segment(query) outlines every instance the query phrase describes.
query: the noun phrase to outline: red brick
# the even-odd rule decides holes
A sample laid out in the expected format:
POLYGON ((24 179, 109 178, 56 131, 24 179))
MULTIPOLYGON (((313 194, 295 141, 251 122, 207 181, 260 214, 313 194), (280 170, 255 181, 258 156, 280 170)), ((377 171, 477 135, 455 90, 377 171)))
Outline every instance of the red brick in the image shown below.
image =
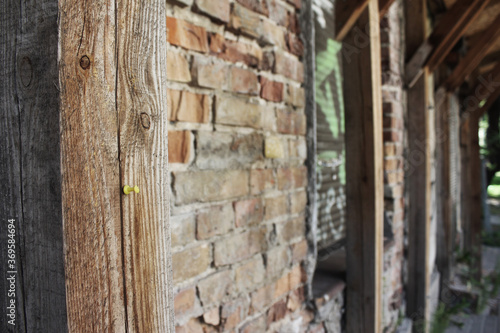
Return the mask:
POLYGON ((277 128, 278 132, 286 134, 305 135, 307 130, 306 125, 306 120, 305 116, 302 112, 285 110, 283 109, 278 109, 276 113, 277 113, 277 128))
POLYGON ((288 190, 294 188, 304 187, 307 186, 307 167, 301 167, 299 168, 286 168, 278 169, 277 173, 278 187, 279 190, 288 190))
POLYGON ((181 246, 188 244, 195 241, 195 216, 190 214, 188 215, 171 216, 170 220, 171 230, 171 237, 172 247, 181 246))
POLYGON ((218 1, 210 0, 195 0, 196 9, 205 14, 220 21, 225 22, 229 22, 230 12, 230 7, 229 0, 216 0, 218 1))
POLYGON ((251 10, 256 12, 267 16, 269 15, 268 2, 267 0, 237 0, 238 3, 251 10))
POLYGON ((286 41, 288 49, 291 53, 297 55, 297 56, 302 57, 304 53, 304 46, 302 40, 295 34, 291 33, 287 33, 286 36, 286 41))
POLYGON ((301 8, 301 0, 287 0, 288 3, 295 5, 296 8, 299 9, 301 8))
POLYGON ((208 43, 206 31, 203 27, 196 26, 183 20, 178 19, 171 17, 167 17, 167 41, 171 44, 180 46, 184 48, 196 51, 203 52, 208 52, 208 43))
POLYGON ((199 301, 196 295, 196 291, 194 287, 186 289, 179 292, 175 295, 174 302, 174 308, 176 317, 183 317, 187 313, 192 313, 197 312, 202 309, 200 307, 199 301))
POLYGON ((272 169, 253 169, 250 173, 250 180, 251 194, 259 194, 267 190, 271 189, 275 187, 275 181, 272 169))
POLYGON ((248 94, 253 95, 257 95, 259 92, 258 82, 258 78, 256 74, 250 70, 244 69, 237 67, 232 67, 230 70, 230 77, 231 75, 229 86, 229 90, 234 92, 248 94))
POLYGON ((402 119, 395 117, 389 116, 384 115, 383 120, 383 128, 385 129, 389 129, 402 130, 403 128, 403 123, 402 119))
POLYGON ((234 282, 231 275, 231 271, 227 270, 225 271, 220 271, 214 274, 209 276, 198 283, 199 296, 202 303, 205 308, 214 304, 219 304, 222 302, 226 295, 231 294, 234 282))
POLYGON ((268 326, 274 322, 276 322, 282 319, 286 316, 287 312, 287 308, 286 299, 283 299, 279 301, 272 305, 268 312, 267 317, 267 322, 268 326))
POLYGON ((284 215, 288 213, 288 203, 287 196, 283 195, 280 196, 271 198, 266 198, 265 201, 265 219, 267 220, 280 216, 284 215))
POLYGON ((179 121, 203 123, 208 123, 210 113, 211 97, 204 94, 198 94, 185 91, 167 89, 168 99, 168 119, 171 121, 179 121))
POLYGON ((170 163, 188 163, 190 159, 191 152, 191 148, 192 136, 190 131, 168 131, 168 154, 170 163))
POLYGON ((302 237, 304 237, 305 233, 305 218, 302 216, 296 218, 277 224, 278 234, 280 244, 288 243, 293 240, 302 237))
POLYGON ((289 27, 289 13, 284 6, 283 7, 280 3, 275 0, 270 0, 269 3, 270 3, 269 8, 269 18, 279 25, 286 27, 289 27))
POLYGON ((173 278, 173 282, 176 283, 181 282, 196 276, 206 271, 210 267, 212 259, 211 258, 211 247, 207 244, 203 244, 180 252, 172 254, 173 278))
POLYGON ((216 54, 221 59, 235 63, 240 62, 252 67, 257 67, 262 60, 263 54, 261 48, 253 44, 229 40, 225 40, 223 36, 219 34, 210 34, 209 38, 210 40, 210 50, 212 54, 216 54))
POLYGON ((284 52, 275 52, 274 57, 275 55, 274 73, 280 74, 291 79, 302 83, 304 80, 304 68, 301 62, 291 55, 284 52))
POLYGON ((183 55, 178 52, 168 50, 167 55, 167 76, 169 80, 181 82, 191 82, 191 74, 189 68, 189 64, 187 60, 183 55))
POLYGON ((266 307, 270 305, 273 300, 276 287, 276 283, 271 283, 259 289, 251 294, 251 313, 257 313, 263 311, 266 307))
POLYGON ((247 262, 241 266, 240 266, 235 269, 235 286, 238 293, 245 293, 249 291, 253 291, 264 279, 265 275, 265 270, 261 255, 258 255, 247 262))
POLYGON ((291 209, 291 213, 294 214, 300 213, 304 211, 307 205, 307 195, 305 191, 298 191, 300 192, 295 192, 290 195, 291 209))
POLYGON ((307 171, 307 169, 304 165, 303 167, 295 168, 292 169, 293 183, 295 188, 304 187, 306 187, 308 182, 307 177, 308 176, 307 171))
POLYGON ((197 217, 197 239, 207 239, 215 236, 224 234, 231 230, 233 226, 234 216, 234 212, 231 205, 225 205, 223 206, 219 206, 211 207, 207 210, 200 213, 197 217))
POLYGON ((236 219, 236 227, 241 227, 253 225, 258 224, 262 221, 264 209, 261 198, 252 199, 236 202, 234 203, 234 207, 236 219))
POLYGON ((220 312, 218 307, 217 307, 203 314, 203 318, 205 323, 215 326, 218 326, 220 322, 220 312))
POLYGON ((284 87, 283 83, 270 80, 264 77, 260 77, 261 89, 260 96, 264 99, 274 102, 281 102, 283 99, 283 87, 284 87))
POLYGON ((301 107, 305 106, 305 92, 303 88, 294 86, 295 85, 287 85, 285 96, 285 102, 292 105, 297 107, 301 107))
POLYGON ((248 258, 258 252, 260 252, 265 245, 265 234, 258 229, 248 231, 227 237, 227 238, 217 241, 214 245, 214 262, 216 266, 221 266, 235 263, 248 258))
POLYGON ((220 62, 214 62, 204 57, 199 56, 195 56, 192 67, 192 75, 194 79, 198 86, 203 87, 215 89, 227 89, 228 84, 229 66, 224 63, 220 62))
POLYGON ((246 303, 246 299, 239 299, 230 303, 224 304, 221 311, 222 327, 224 332, 227 332, 236 327, 244 318, 247 312, 248 305, 247 307, 246 303))

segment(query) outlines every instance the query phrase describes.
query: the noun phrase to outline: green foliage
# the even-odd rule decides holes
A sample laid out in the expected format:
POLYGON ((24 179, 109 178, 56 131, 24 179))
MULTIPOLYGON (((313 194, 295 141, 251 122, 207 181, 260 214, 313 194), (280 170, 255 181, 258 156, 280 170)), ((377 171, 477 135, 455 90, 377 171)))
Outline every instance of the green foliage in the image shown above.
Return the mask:
POLYGON ((500 247, 500 231, 496 231, 488 233, 484 232, 483 231, 482 238, 482 243, 485 245, 495 247, 500 247))
POLYGON ((460 303, 451 306, 444 303, 440 303, 434 314, 432 321, 430 333, 441 333, 445 332, 448 327, 452 324, 460 327, 464 324, 457 322, 451 320, 452 316, 457 315, 463 313, 465 309, 469 307, 469 303, 463 299, 460 303))

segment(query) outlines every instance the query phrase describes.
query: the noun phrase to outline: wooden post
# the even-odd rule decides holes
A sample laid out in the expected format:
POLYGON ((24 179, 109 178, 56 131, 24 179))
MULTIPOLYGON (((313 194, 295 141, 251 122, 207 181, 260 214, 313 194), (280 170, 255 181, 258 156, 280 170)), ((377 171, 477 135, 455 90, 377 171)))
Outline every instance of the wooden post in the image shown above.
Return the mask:
POLYGON ((344 94, 346 118, 347 220, 347 242, 346 247, 347 259, 347 332, 382 332, 382 297, 383 237, 383 160, 381 73, 378 0, 370 0, 351 31, 345 36, 343 50, 344 94))
MULTIPOLYGON (((409 215, 408 282, 407 294, 408 300, 407 315, 414 320, 419 320, 429 321, 429 305, 427 299, 429 292, 431 272, 432 267, 429 261, 431 213, 430 215, 431 186, 430 173, 431 172, 429 138, 429 90, 428 86, 429 76, 429 70, 425 67, 423 73, 408 91, 408 140, 409 144, 407 176, 409 189, 409 215)), ((426 25, 427 15, 426 0, 409 2, 406 7, 406 12, 407 60, 426 39, 426 25)))
POLYGON ((0 302, 2 317, 0 324, 0 332, 67 332, 63 254, 63 242, 60 181, 59 102, 57 61, 58 47, 57 42, 58 30, 57 21, 58 17, 57 0, 25 1, 4 0, 0 4, 0 70, 2 79, 0 83, 0 179, 2 186, 0 205, 0 302), (8 309, 14 301, 15 312, 8 309))
POLYGON ((60 63, 59 76, 61 84, 61 137, 62 189, 68 322, 70 331, 117 332, 173 332, 169 223, 168 224, 169 190, 167 185, 166 74, 166 4, 160 0, 88 1, 59 0, 60 22, 60 63), (140 193, 124 195, 122 189, 124 185, 139 186, 140 193))

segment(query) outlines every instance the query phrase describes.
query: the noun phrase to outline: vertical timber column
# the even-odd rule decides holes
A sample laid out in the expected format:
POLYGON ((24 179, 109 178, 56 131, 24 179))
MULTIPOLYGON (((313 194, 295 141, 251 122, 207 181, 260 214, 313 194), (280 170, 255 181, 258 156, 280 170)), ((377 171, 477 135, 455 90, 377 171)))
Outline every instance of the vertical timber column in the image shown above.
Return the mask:
POLYGON ((365 333, 382 331, 382 299, 383 231, 383 163, 381 68, 378 0, 371 0, 358 19, 356 23, 344 39, 343 48, 343 60, 344 94, 346 118, 347 215, 347 331, 365 333))
MULTIPOLYGON (((408 139, 409 145, 408 160, 409 206, 409 238, 408 261, 408 303, 407 314, 411 319, 423 322, 428 321, 428 301, 431 272, 429 261, 430 239, 430 229, 431 217, 430 213, 431 195, 431 181, 430 176, 431 172, 429 138, 429 92, 428 85, 430 72, 425 68, 422 74, 413 87, 408 90, 408 139)), ((421 44, 426 40, 427 34, 426 28, 427 10, 425 0, 407 2, 405 10, 406 28, 407 60, 411 58, 421 44)))
POLYGON ((66 282, 69 330, 78 332, 173 332, 173 307, 171 287, 170 236, 168 212, 169 202, 167 178, 166 81, 166 10, 164 1, 129 0, 104 2, 96 0, 79 1, 59 0, 60 22, 60 64, 59 75, 61 86, 61 153, 66 282), (141 192, 126 195, 122 191, 123 185, 138 186, 141 192))
POLYGON ((0 180, 3 188, 0 204, 0 305, 1 309, 0 332, 67 332, 63 252, 63 238, 62 225, 59 128, 59 99, 57 61, 58 47, 58 15, 57 0, 23 1, 7 0, 0 2, 0 71, 2 79, 0 83, 0 180))
POLYGON ((122 197, 123 235, 127 316, 128 327, 131 332, 174 332, 173 321, 172 270, 170 250, 168 163, 167 125, 166 54, 166 0, 122 0, 117 7, 117 53, 118 57, 117 84, 117 108, 119 116, 119 142, 122 185, 138 185, 141 194, 122 197))
POLYGON ((126 332, 126 318, 122 243, 120 173, 118 146, 118 121, 116 101, 116 86, 115 1, 89 0, 85 1, 59 0, 60 22, 60 64, 59 73, 61 88, 61 146, 62 190, 68 323, 70 332, 126 332))

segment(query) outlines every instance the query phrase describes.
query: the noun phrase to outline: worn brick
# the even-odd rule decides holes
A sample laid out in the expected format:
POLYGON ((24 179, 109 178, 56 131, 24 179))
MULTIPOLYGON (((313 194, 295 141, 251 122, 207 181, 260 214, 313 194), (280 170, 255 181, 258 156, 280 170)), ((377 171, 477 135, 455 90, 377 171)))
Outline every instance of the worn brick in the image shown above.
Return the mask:
POLYGON ((286 42, 289 52, 301 58, 304 54, 304 45, 301 39, 296 34, 288 32, 286 35, 286 42))
POLYGON ((248 258, 256 253, 261 251, 265 246, 266 239, 265 238, 266 235, 259 229, 254 229, 242 233, 230 236, 215 243, 214 252, 214 262, 216 266, 228 265, 248 258))
POLYGON ((383 138, 384 142, 397 142, 402 140, 402 136, 400 132, 399 131, 391 130, 384 130, 383 134, 383 138))
POLYGON ((290 290, 297 288, 299 285, 307 281, 307 275, 305 271, 302 267, 301 265, 297 265, 293 267, 288 275, 289 280, 289 284, 290 290))
POLYGON ((195 0, 196 8, 201 12, 217 20, 224 22, 228 22, 230 15, 230 5, 229 0, 219 0, 215 1, 211 0, 195 0))
POLYGON ((268 0, 236 0, 238 3, 251 10, 264 15, 268 16, 269 14, 268 4, 268 0))
POLYGON ((258 313, 262 311, 271 304, 274 299, 276 285, 275 283, 271 283, 264 286, 259 289, 251 294, 251 313, 258 313))
POLYGON ((175 331, 177 333, 204 333, 203 328, 200 322, 195 318, 194 318, 190 320, 184 325, 180 326, 176 326, 175 331))
POLYGON ((300 237, 304 237, 305 233, 305 220, 303 216, 301 216, 296 218, 288 220, 289 221, 282 222, 277 225, 278 233, 280 240, 280 244, 288 243, 293 240, 300 237))
POLYGON ((263 159, 263 148, 264 140, 262 135, 258 133, 242 134, 238 134, 219 132, 198 132, 197 145, 198 146, 196 164, 201 169, 219 169, 238 168, 249 165, 255 162, 263 159))
POLYGON ((195 240, 195 215, 181 215, 179 216, 172 216, 170 219, 171 235, 171 239, 172 247, 181 246, 188 244, 195 240))
POLYGON ((220 309, 217 307, 211 310, 204 313, 203 316, 204 322, 213 326, 218 326, 220 323, 220 309))
POLYGON ((308 245, 306 240, 303 240, 299 242, 292 245, 292 260, 294 264, 298 263, 305 259, 307 255, 308 249, 308 245))
POLYGON ((272 22, 265 19, 262 23, 262 33, 260 37, 260 41, 264 44, 272 45, 276 46, 281 49, 285 50, 287 48, 284 29, 272 22))
POLYGON ((255 73, 249 70, 233 66, 230 70, 230 78, 228 90, 239 93, 247 94, 252 95, 258 95, 259 91, 258 77, 255 73))
POLYGON ((303 187, 307 186, 307 168, 304 166, 297 168, 282 168, 277 170, 277 181, 279 190, 287 190, 295 188, 303 187))
POLYGON ((191 75, 188 62, 186 58, 181 53, 174 51, 169 50, 167 53, 167 75, 168 79, 172 81, 183 82, 191 82, 191 75))
POLYGON ((250 184, 251 194, 259 194, 267 190, 273 189, 275 186, 275 181, 274 174, 272 169, 254 169, 250 171, 250 184))
POLYGON ((187 163, 190 161, 191 151, 192 136, 190 131, 168 131, 168 155, 170 163, 187 163))
POLYGON ((306 125, 306 120, 305 116, 302 112, 292 111, 284 109, 277 109, 277 128, 278 132, 286 134, 305 135, 307 130, 306 125))
POLYGON ((287 2, 293 5, 298 9, 302 8, 301 7, 301 1, 303 0, 287 0, 287 2))
POLYGON ((289 152, 289 157, 292 158, 298 158, 304 161, 307 157, 307 146, 305 137, 301 137, 297 139, 290 139, 288 140, 289 152))
POLYGON ((198 86, 203 87, 222 90, 223 89, 227 89, 228 85, 229 69, 230 69, 228 65, 222 62, 214 61, 198 55, 197 54, 194 58, 191 72, 193 79, 198 86))
POLYGON ((290 291, 291 290, 290 286, 289 273, 285 274, 280 278, 276 281, 274 292, 274 299, 276 299, 280 298, 290 291))
POLYGON ((292 312, 294 312, 301 307, 302 304, 305 300, 305 296, 304 289, 305 288, 301 287, 294 290, 289 294, 287 302, 287 308, 292 312))
POLYGON ((223 305, 221 312, 221 317, 222 321, 221 325, 224 332, 228 332, 233 329, 244 319, 246 314, 247 314, 248 310, 247 300, 245 298, 241 298, 228 303, 223 305))
POLYGON ((284 6, 281 5, 278 1, 274 0, 269 0, 269 18, 273 21, 279 25, 286 27, 290 26, 289 25, 289 13, 284 6))
POLYGON ((304 107, 305 105, 305 93, 303 88, 299 87, 297 87, 294 85, 288 84, 285 90, 285 102, 296 107, 304 107))
POLYGON ((258 224, 262 221, 263 217, 264 207, 261 198, 256 198, 235 202, 234 204, 234 208, 236 219, 236 227, 243 227, 258 224))
POLYGON ((218 206, 212 207, 198 214, 197 219, 197 226, 196 233, 198 239, 207 239, 219 235, 227 233, 228 231, 232 229, 234 222, 234 213, 233 209, 231 205, 224 205, 222 206, 218 206))
POLYGON ((268 326, 274 322, 280 321, 282 319, 286 316, 287 312, 287 308, 286 299, 283 299, 279 301, 272 305, 268 312, 267 317, 267 324, 268 326))
POLYGON ((283 83, 267 79, 266 77, 261 77, 260 80, 261 85, 261 89, 260 96, 264 99, 274 102, 281 102, 283 99, 283 83))
POLYGON ((225 171, 210 171, 188 172, 178 172, 174 173, 174 191, 176 195, 176 204, 186 204, 196 202, 208 202, 232 198, 240 197, 248 194, 249 190, 248 181, 249 176, 248 171, 238 170, 229 170, 225 171))
POLYGON ((263 54, 261 48, 258 46, 250 43, 238 42, 240 41, 225 40, 223 36, 219 34, 209 34, 210 44, 210 50, 212 54, 216 54, 221 59, 235 63, 240 62, 252 67, 258 67, 258 66, 262 60, 263 54))
POLYGON ((203 52, 208 52, 208 43, 206 31, 203 27, 200 27, 183 20, 171 17, 167 17, 167 41, 172 44, 180 46, 184 48, 196 51, 203 52))
POLYGON ((304 187, 306 187, 308 182, 307 175, 308 177, 307 168, 304 166, 296 168, 292 168, 293 183, 295 188, 304 187))
POLYGON ((265 138, 265 157, 268 158, 281 159, 285 157, 285 147, 284 142, 282 138, 277 136, 270 136, 265 138))
POLYGON ((383 120, 383 128, 386 129, 391 129, 402 130, 404 126, 403 125, 403 120, 400 118, 387 115, 384 115, 383 120))
POLYGON ((169 89, 167 90, 168 98, 168 120, 173 121, 193 122, 200 123, 208 123, 210 115, 211 99, 210 95, 192 93, 187 91, 182 91, 169 89))
POLYGON ((181 291, 176 294, 174 298, 174 307, 176 319, 184 318, 189 315, 194 316, 199 315, 202 311, 200 303, 197 296, 195 286, 181 291))
POLYGON ((261 107, 262 114, 261 112, 261 126, 263 130, 271 131, 272 132, 276 132, 276 122, 277 124, 275 109, 273 106, 269 105, 261 107))
POLYGON ((265 219, 268 220, 280 216, 284 215, 288 213, 288 203, 287 196, 285 195, 275 197, 271 198, 266 198, 265 201, 265 219))
POLYGON ((178 283, 199 275, 208 269, 211 263, 211 247, 207 244, 200 244, 202 245, 187 249, 181 252, 174 253, 172 256, 173 276, 173 282, 178 283))
POLYGON ((295 192, 291 194, 290 195, 290 209, 292 214, 300 213, 304 211, 307 205, 307 195, 305 191, 298 191, 300 192, 295 192))
POLYGON ((240 333, 248 333, 265 332, 267 328, 266 323, 266 318, 262 315, 255 319, 242 326, 241 330, 240 328, 240 333))
POLYGON ((275 59, 274 68, 274 73, 280 74, 291 79, 302 83, 304 79, 304 71, 303 64, 293 56, 284 52, 278 51, 274 54, 275 59))
POLYGON ((235 269, 235 285, 237 292, 241 293, 245 293, 252 290, 261 283, 263 282, 265 275, 265 270, 261 255, 260 255, 251 259, 247 262, 240 266, 235 269))
POLYGON ((281 247, 276 247, 267 252, 265 256, 266 260, 266 275, 267 279, 274 279, 282 274, 282 273, 288 266, 290 262, 290 255, 288 249, 285 245, 281 247))
POLYGON ((203 306, 206 307, 215 304, 220 304, 227 294, 228 295, 232 293, 233 285, 233 281, 230 271, 220 271, 202 280, 198 284, 198 288, 199 296, 203 306))
POLYGON ((216 109, 215 122, 220 124, 244 126, 256 128, 260 128, 262 126, 261 121, 262 115, 261 106, 242 98, 222 96, 216 96, 216 109))

